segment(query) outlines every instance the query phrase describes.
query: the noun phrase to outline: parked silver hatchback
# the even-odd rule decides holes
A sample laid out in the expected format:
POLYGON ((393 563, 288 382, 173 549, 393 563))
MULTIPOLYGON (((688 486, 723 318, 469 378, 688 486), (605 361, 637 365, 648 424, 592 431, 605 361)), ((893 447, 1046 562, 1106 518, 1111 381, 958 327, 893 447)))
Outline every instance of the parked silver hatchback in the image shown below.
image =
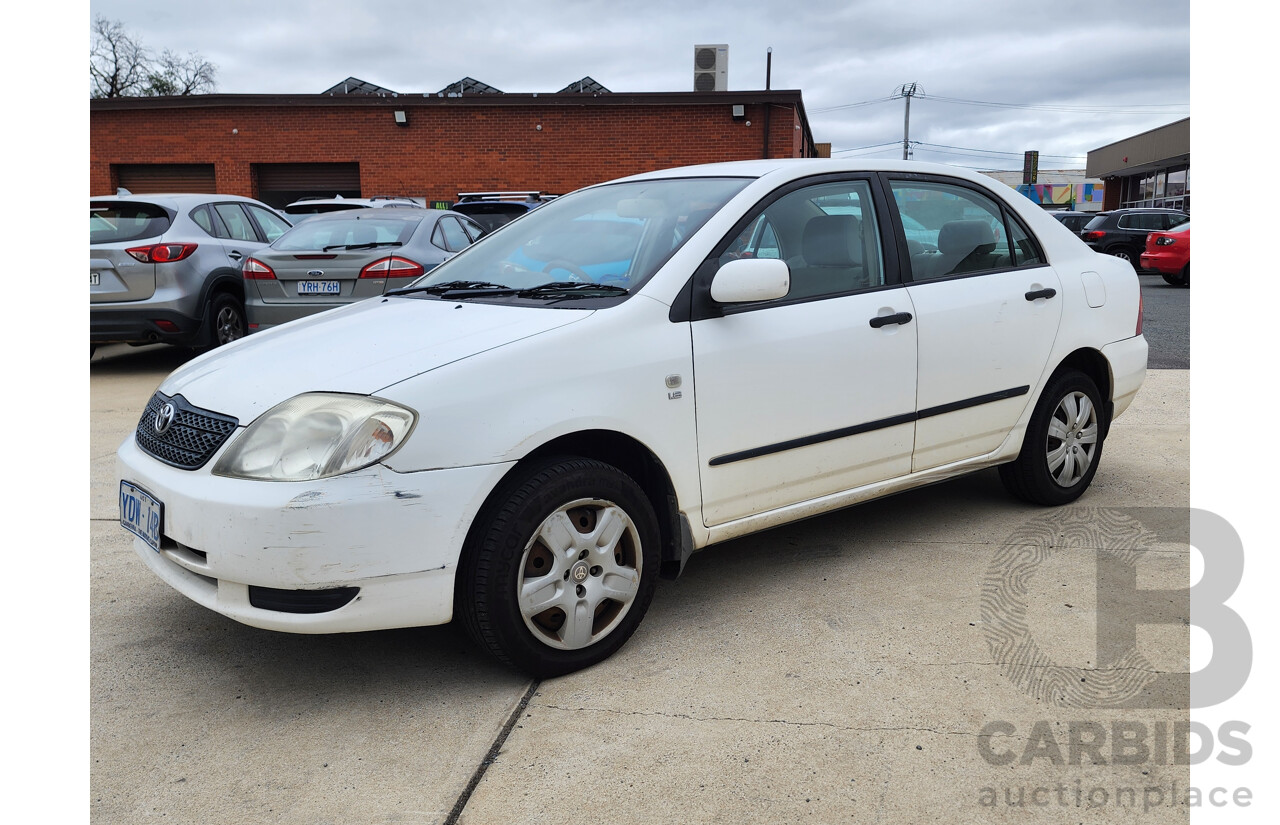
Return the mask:
POLYGON ((120 195, 90 199, 90 347, 108 343, 166 343, 191 346, 217 346, 244 336, 246 329, 243 282, 239 271, 244 259, 288 231, 290 223, 263 203, 241 196, 213 194, 120 195))
POLYGON ((243 262, 243 272, 249 332, 255 332, 353 302, 379 296, 409 284, 480 238, 486 230, 465 216, 447 210, 411 209, 358 209, 319 214, 310 217, 243 262))

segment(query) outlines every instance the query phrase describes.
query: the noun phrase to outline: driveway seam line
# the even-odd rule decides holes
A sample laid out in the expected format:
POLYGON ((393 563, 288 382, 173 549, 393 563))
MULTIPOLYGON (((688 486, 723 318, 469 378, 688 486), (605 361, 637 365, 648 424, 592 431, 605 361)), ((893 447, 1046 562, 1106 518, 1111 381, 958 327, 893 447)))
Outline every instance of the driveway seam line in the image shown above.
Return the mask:
POLYGON ((448 817, 444 821, 443 825, 456 825, 472 794, 486 773, 488 768, 497 758, 503 745, 529 703, 541 683, 541 679, 534 679, 502 727, 490 748, 455 803, 448 817))

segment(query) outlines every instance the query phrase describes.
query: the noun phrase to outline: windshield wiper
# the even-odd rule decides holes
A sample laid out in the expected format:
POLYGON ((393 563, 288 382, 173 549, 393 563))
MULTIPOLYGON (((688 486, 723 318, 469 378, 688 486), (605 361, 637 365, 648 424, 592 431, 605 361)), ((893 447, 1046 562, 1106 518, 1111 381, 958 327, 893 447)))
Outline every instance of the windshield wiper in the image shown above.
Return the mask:
POLYGON ((565 299, 621 296, 630 294, 629 290, 621 286, 588 282, 568 281, 556 281, 521 290, 517 294, 521 297, 548 297, 565 299))
POLYGON ((398 241, 384 241, 380 242, 372 242, 357 244, 336 244, 323 247, 323 251, 327 252, 336 249, 350 250, 371 249, 384 246, 403 246, 403 243, 398 241))
POLYGON ((503 295, 516 294, 518 290, 504 285, 481 281, 458 280, 414 287, 407 287, 386 292, 385 295, 403 295, 417 293, 424 293, 438 295, 462 293, 470 295, 503 295))

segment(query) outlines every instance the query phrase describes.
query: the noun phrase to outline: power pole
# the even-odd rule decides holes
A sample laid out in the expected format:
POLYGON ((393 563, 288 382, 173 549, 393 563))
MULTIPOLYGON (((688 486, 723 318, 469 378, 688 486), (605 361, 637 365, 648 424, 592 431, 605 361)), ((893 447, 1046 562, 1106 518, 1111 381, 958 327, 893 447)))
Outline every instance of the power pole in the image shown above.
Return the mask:
POLYGON ((905 160, 909 159, 909 151, 910 147, 909 134, 909 128, 910 106, 911 98, 921 91, 918 88, 918 83, 914 83, 905 84, 896 90, 897 94, 905 99, 904 133, 903 142, 903 152, 902 159, 905 160))

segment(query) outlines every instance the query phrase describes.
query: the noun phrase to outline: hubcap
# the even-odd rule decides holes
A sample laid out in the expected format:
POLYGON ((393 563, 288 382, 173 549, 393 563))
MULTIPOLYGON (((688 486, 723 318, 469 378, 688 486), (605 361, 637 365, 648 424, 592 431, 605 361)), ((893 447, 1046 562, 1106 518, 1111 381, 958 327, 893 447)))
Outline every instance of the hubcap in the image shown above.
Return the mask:
POLYGON ((637 528, 626 512, 612 502, 596 499, 580 499, 560 507, 543 521, 524 550, 517 585, 517 600, 524 623, 533 635, 548 646, 568 650, 582 649, 604 638, 620 624, 638 595, 643 553, 637 528))
POLYGON ((1096 409, 1087 395, 1081 392, 1072 392, 1062 399, 1051 417, 1046 442, 1046 456, 1050 475, 1059 486, 1071 487, 1082 479, 1092 464, 1098 445, 1098 426, 1096 409))

